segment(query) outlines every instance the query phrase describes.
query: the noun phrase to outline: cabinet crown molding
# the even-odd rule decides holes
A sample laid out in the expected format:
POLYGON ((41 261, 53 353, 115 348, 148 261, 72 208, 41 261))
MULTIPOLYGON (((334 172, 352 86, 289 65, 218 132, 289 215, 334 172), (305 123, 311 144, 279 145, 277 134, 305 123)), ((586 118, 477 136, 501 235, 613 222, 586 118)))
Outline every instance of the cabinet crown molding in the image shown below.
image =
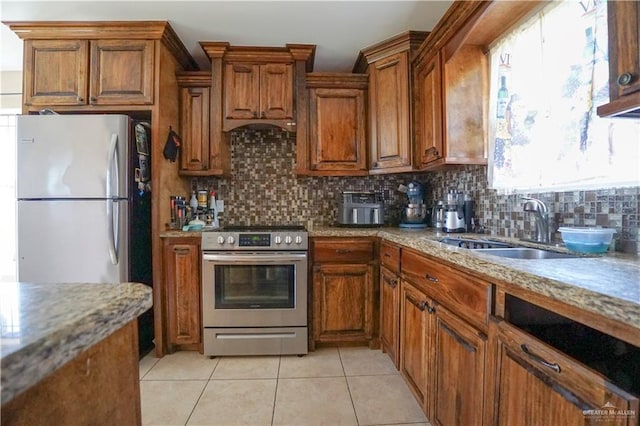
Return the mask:
POLYGON ((250 46, 232 46, 228 42, 206 41, 201 41, 200 45, 210 59, 217 59, 222 58, 226 61, 237 62, 266 63, 292 63, 296 61, 306 61, 306 72, 312 72, 316 45, 298 44, 288 44, 284 47, 250 46))
POLYGON ((412 51, 418 48, 430 33, 423 31, 412 31, 410 30, 396 35, 361 50, 359 53, 353 68, 353 73, 362 73, 366 71, 368 65, 380 59, 393 54, 405 51, 412 51))

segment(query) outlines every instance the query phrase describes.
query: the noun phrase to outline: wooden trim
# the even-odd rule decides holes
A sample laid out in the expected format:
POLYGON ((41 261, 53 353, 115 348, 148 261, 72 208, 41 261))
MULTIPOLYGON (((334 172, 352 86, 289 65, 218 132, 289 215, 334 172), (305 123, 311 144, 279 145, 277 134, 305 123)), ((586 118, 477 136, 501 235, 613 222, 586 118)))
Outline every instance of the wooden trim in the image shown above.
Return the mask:
POLYGON ((185 71, 183 72, 176 72, 176 77, 179 87, 211 87, 211 82, 212 78, 211 71, 185 71))
POLYGON ((338 73, 322 72, 306 73, 306 88, 349 88, 366 90, 368 87, 368 75, 366 74, 338 73))
POLYGON ((361 73, 365 72, 369 64, 393 54, 403 52, 408 50, 411 51, 417 49, 423 42, 430 33, 422 31, 406 31, 401 33, 361 50, 351 72, 357 73, 361 73))

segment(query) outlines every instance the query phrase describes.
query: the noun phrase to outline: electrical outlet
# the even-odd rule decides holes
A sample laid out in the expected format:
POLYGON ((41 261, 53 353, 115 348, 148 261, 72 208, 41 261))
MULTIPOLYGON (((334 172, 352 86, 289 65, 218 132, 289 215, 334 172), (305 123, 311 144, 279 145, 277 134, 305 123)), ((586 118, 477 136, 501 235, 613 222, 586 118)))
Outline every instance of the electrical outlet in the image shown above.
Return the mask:
POLYGON ((220 213, 224 212, 224 200, 216 200, 216 210, 220 213))

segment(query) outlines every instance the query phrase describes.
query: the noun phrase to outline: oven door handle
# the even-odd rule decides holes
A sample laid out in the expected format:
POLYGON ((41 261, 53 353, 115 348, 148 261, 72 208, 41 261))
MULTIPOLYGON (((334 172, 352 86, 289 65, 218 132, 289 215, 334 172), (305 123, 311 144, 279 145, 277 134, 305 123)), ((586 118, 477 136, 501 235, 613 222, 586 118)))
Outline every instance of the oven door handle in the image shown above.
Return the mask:
POLYGON ((289 253, 291 254, 261 254, 257 255, 251 254, 252 255, 232 254, 215 254, 205 253, 203 256, 203 261, 224 262, 231 262, 253 264, 257 264, 291 262, 299 262, 307 259, 307 254, 303 253, 297 254, 289 253))

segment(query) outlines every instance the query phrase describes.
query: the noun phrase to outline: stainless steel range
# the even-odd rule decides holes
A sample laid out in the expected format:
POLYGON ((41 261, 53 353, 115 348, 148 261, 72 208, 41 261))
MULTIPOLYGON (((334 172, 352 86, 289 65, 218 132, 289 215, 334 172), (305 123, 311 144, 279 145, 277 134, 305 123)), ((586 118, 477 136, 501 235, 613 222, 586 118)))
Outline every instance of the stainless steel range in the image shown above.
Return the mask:
POLYGON ((204 355, 233 355, 306 354, 308 350, 307 343, 307 315, 308 235, 303 227, 230 227, 202 234, 202 290, 204 335, 204 355))

